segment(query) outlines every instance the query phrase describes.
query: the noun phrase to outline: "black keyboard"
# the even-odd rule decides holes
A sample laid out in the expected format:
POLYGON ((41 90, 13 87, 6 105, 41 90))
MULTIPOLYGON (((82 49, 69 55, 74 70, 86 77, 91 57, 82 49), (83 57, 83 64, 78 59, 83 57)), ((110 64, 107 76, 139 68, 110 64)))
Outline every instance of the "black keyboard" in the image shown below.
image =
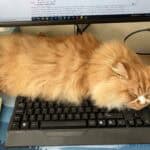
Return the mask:
POLYGON ((108 111, 107 109, 103 108, 100 109, 94 106, 90 101, 91 100, 86 100, 79 106, 75 106, 67 104, 63 104, 55 102, 48 102, 43 100, 37 99, 34 101, 32 101, 27 98, 23 97, 17 97, 14 111, 10 124, 10 130, 34 130, 41 129, 39 130, 48 129, 59 129, 86 128, 124 128, 149 127, 150 125, 150 109, 146 108, 145 109, 141 111, 137 111, 129 110, 127 109, 122 111, 114 110, 108 111))

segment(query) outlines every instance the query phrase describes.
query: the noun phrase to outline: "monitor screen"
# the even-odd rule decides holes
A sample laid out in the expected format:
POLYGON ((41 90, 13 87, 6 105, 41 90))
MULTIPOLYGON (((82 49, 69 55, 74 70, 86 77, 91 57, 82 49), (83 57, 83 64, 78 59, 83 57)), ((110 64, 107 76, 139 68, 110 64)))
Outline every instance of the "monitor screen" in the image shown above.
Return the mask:
POLYGON ((14 25, 25 24, 23 25, 32 24, 56 24, 63 23, 61 24, 74 23, 81 23, 112 22, 131 21, 150 20, 150 0, 0 0, 0 25, 14 25))

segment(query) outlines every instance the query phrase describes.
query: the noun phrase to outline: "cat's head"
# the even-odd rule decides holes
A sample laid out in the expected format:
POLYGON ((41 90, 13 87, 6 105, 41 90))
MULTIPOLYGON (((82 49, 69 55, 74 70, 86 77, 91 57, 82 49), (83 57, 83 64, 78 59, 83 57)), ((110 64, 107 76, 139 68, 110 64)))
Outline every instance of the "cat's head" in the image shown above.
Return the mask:
POLYGON ((89 71, 89 83, 91 92, 91 96, 97 106, 102 107, 106 107, 110 109, 114 108, 121 109, 125 106, 126 107, 134 109, 139 110, 147 106, 150 102, 150 67, 146 66, 141 60, 139 56, 135 54, 135 52, 131 50, 122 43, 121 43, 117 41, 110 41, 112 42, 107 42, 102 44, 98 49, 96 49, 91 58, 90 63, 91 65, 89 71))
POLYGON ((115 80, 119 80, 117 81, 124 86, 124 87, 123 91, 121 91, 124 96, 128 97, 126 102, 123 104, 127 107, 132 109, 139 110, 149 105, 150 103, 150 67, 142 65, 132 64, 129 63, 131 62, 127 62, 119 61, 121 62, 116 62, 112 67, 112 71, 114 72, 115 76, 115 80))

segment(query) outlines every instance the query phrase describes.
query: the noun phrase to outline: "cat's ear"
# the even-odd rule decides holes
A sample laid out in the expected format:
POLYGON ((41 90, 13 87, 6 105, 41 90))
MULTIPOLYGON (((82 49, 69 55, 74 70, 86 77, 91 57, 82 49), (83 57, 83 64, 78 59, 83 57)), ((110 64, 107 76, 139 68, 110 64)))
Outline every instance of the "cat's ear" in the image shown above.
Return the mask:
POLYGON ((112 67, 113 72, 114 72, 119 76, 121 77, 119 78, 123 78, 128 79, 129 77, 127 69, 125 65, 125 63, 121 62, 119 62, 114 65, 112 67))

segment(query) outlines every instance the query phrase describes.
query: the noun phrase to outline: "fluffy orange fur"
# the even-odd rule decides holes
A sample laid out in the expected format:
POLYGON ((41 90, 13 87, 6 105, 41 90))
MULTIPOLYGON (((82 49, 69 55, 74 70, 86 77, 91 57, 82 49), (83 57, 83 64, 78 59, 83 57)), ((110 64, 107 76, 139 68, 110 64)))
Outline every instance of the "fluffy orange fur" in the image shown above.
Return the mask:
POLYGON ((112 42, 105 43, 95 50, 89 61, 90 67, 89 65, 88 74, 88 79, 90 95, 91 95, 93 100, 95 101, 96 105, 105 107, 110 108, 118 108, 120 109, 125 106, 126 107, 132 108, 138 110, 143 108, 149 104, 147 104, 141 105, 139 101, 138 102, 138 97, 142 95, 146 97, 150 100, 150 68, 142 63, 142 62, 138 56, 133 51, 129 49, 122 43, 115 41, 110 41, 112 42))
POLYGON ((140 95, 150 96, 150 69, 142 63, 136 54, 127 48, 121 43, 113 41, 106 43, 99 43, 91 34, 86 34, 75 36, 71 36, 56 38, 52 38, 44 36, 35 36, 31 35, 13 34, 15 35, 0 36, 0 90, 8 94, 15 96, 19 95, 33 98, 37 97, 41 97, 47 100, 56 100, 74 103, 74 104, 78 104, 85 98, 90 96, 97 106, 111 108, 121 108, 124 106, 136 109, 142 109, 141 105, 130 103, 140 95))

